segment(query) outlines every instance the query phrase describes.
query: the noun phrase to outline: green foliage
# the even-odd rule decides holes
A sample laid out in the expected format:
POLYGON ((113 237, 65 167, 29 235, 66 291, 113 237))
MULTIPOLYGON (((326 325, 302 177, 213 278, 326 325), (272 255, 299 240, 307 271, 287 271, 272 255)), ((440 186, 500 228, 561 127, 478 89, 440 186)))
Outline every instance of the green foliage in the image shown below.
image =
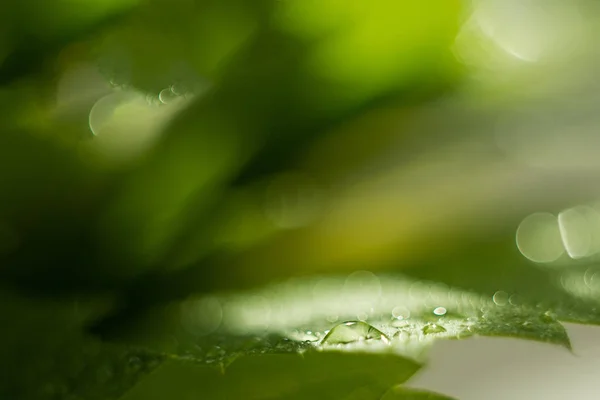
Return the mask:
POLYGON ((166 399, 176 394, 182 398, 205 397, 213 399, 245 398, 254 399, 265 399, 284 398, 288 399, 331 398, 341 399, 368 398, 378 399, 391 385, 404 382, 418 369, 418 365, 411 361, 398 356, 382 354, 357 354, 337 352, 311 352, 300 355, 275 354, 245 357, 235 362, 223 372, 188 362, 169 362, 159 369, 152 377, 141 384, 128 394, 124 399, 166 399))
MULTIPOLYGON (((0 127, 0 242, 0 357, 6 367, 0 382, 0 397, 14 400, 43 399, 329 399, 364 400, 423 399, 442 400, 446 397, 401 386, 427 362, 427 351, 437 340, 470 338, 475 335, 522 338, 572 348, 561 321, 600 325, 598 292, 591 283, 589 264, 574 268, 567 274, 533 268, 516 254, 512 219, 487 236, 429 237, 423 245, 429 254, 413 262, 347 261, 363 249, 351 240, 321 244, 319 234, 328 229, 272 223, 263 213, 263 193, 274 187, 287 195, 297 187, 280 178, 298 177, 289 171, 304 170, 335 187, 324 195, 316 190, 310 194, 335 199, 344 197, 344 179, 362 169, 391 143, 410 139, 401 134, 371 133, 408 122, 413 107, 442 96, 460 85, 461 67, 449 50, 459 28, 460 1, 425 2, 380 0, 371 2, 238 0, 50 1, 29 0, 0 7, 0 104, 4 111, 0 127), (144 133, 155 122, 162 126, 155 142, 134 156, 114 163, 97 148, 104 136, 90 134, 90 109, 104 95, 124 94, 107 114, 120 116, 121 133, 144 133), (62 110, 58 86, 83 63, 104 74, 91 98, 77 97, 62 110), (179 104, 166 112, 165 92, 179 104), (363 271, 343 275, 356 269, 387 270, 377 275, 363 271), (345 259, 337 251, 346 245, 345 259)), ((74 86, 93 86, 92 74, 74 86)))
POLYGON ((437 394, 417 390, 409 389, 401 387, 396 387, 389 390, 380 400, 452 400, 451 398, 437 394))
MULTIPOLYGON (((570 342, 564 328, 548 310, 524 304, 510 305, 507 293, 498 293, 494 299, 431 282, 422 282, 392 277, 376 277, 365 272, 346 278, 327 278, 293 281, 259 290, 216 298, 194 298, 181 303, 146 311, 142 319, 120 324, 111 333, 113 338, 140 343, 156 351, 172 354, 175 358, 148 381, 130 393, 131 398, 165 398, 171 393, 181 393, 182 398, 209 392, 213 398, 229 398, 242 391, 252 398, 345 398, 358 391, 367 399, 378 399, 390 387, 404 382, 427 361, 427 351, 436 340, 463 339, 474 335, 514 337, 551 343, 570 349, 570 342), (368 321, 345 325, 340 322, 354 319, 363 314, 368 321), (382 381, 372 382, 372 376, 378 376, 382 381), (407 371, 403 378, 393 374, 407 371), (197 381, 210 382, 198 387, 197 381), (387 364, 399 363, 395 368, 387 364)), ((400 390, 395 396, 410 396, 400 390)))
POLYGON ((101 342, 84 332, 85 325, 105 313, 110 306, 110 301, 105 299, 81 300, 68 300, 29 299, 3 290, 1 294, 0 310, 2 325, 0 355, 4 361, 3 378, 0 384, 0 394, 2 398, 21 399, 99 399, 118 399, 140 379, 161 364, 164 356, 145 350, 101 342))

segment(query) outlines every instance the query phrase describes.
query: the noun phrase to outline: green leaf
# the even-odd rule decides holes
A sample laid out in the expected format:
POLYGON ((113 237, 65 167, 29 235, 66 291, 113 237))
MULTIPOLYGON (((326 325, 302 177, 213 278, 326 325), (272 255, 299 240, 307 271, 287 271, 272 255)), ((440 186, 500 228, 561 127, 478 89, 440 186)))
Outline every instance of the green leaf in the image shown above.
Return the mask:
POLYGON ((453 400, 452 398, 438 394, 433 393, 415 389, 406 388, 398 386, 389 390, 380 400, 453 400))
MULTIPOLYGON (((114 257, 104 262, 131 276, 150 271, 186 268, 218 249, 210 248, 216 227, 212 215, 222 212, 223 192, 240 183, 255 180, 286 167, 321 134, 348 117, 390 97, 407 101, 418 101, 454 81, 448 47, 456 32, 460 1, 442 2, 434 9, 405 2, 399 5, 385 2, 366 8, 370 13, 367 23, 352 28, 364 15, 361 7, 354 10, 349 27, 341 38, 331 32, 318 40, 308 39, 302 34, 291 34, 285 26, 294 20, 285 16, 287 5, 269 1, 257 6, 238 0, 216 1, 189 1, 177 7, 161 0, 147 2, 129 24, 106 35, 98 52, 118 64, 118 53, 122 53, 126 70, 131 76, 128 83, 147 91, 157 93, 189 74, 191 82, 209 76, 212 89, 178 117, 154 151, 125 179, 119 193, 102 216, 98 239, 111 251, 101 251, 114 257), (376 54, 366 38, 385 37, 385 41, 378 40, 376 54), (403 11, 393 18, 389 18, 391 6, 403 11), (364 50, 366 57, 356 57, 357 46, 364 50), (178 256, 180 251, 192 253, 181 261, 178 256), (386 25, 381 25, 380 16, 386 16, 386 25), (382 36, 381 28, 391 31, 382 36), (361 61, 350 66, 348 60, 361 61)), ((309 10, 296 10, 296 19, 304 20, 303 12, 320 14, 320 5, 312 4, 309 10)), ((334 1, 328 4, 329 12, 344 11, 347 5, 334 1)))
POLYGON ((169 361, 125 396, 123 400, 165 400, 173 398, 243 399, 378 399, 390 386, 404 382, 419 369, 419 365, 411 360, 391 354, 359 354, 335 351, 316 351, 312 350, 301 355, 293 354, 273 354, 243 357, 231 364, 224 372, 188 361, 177 359, 169 361))
MULTIPOLYGON (((428 350, 436 340, 465 338, 475 335, 517 337, 555 344, 570 349, 569 339, 564 328, 550 312, 528 304, 511 305, 507 293, 497 293, 493 298, 431 282, 415 281, 399 276, 377 276, 365 270, 346 277, 328 277, 292 280, 252 291, 216 296, 203 296, 149 310, 142 319, 121 322, 112 337, 173 355, 172 360, 154 375, 130 392, 127 399, 166 399, 170 395, 216 398, 235 398, 243 391, 250 398, 349 398, 380 399, 386 389, 403 382, 427 359, 428 350), (371 370, 382 381, 372 381, 371 370), (391 375, 379 373, 380 366, 391 375), (415 367, 407 374, 406 365, 415 367), (393 369, 388 363, 399 363, 393 369)), ((406 398, 428 398, 422 393, 398 389, 400 394, 388 393, 388 396, 414 396, 406 398)))
POLYGON ((0 398, 27 400, 81 399, 98 400, 117 399, 143 376, 162 363, 163 356, 146 350, 102 343, 84 333, 85 325, 105 312, 110 303, 103 299, 90 301, 74 300, 37 300, 27 299, 13 293, 2 291, 0 295, 0 320, 2 327, 0 334, 0 357, 5 365, 11 367, 3 369, 3 378, 0 382, 0 398))
POLYGON ((112 337, 153 348, 158 351, 182 355, 209 364, 216 363, 224 366, 237 357, 252 354, 301 352, 312 349, 342 348, 349 351, 364 351, 391 352, 423 362, 430 347, 438 339, 458 339, 476 335, 514 337, 552 343, 570 349, 569 338, 564 328, 550 311, 526 304, 512 305, 499 294, 492 298, 430 282, 414 281, 397 276, 378 276, 362 270, 349 276, 294 280, 257 290, 229 295, 192 298, 183 302, 148 310, 144 316, 136 320, 122 321, 113 328, 112 337), (343 325, 348 321, 358 321, 351 324, 343 325))
POLYGON ((67 0, 52 0, 48 1, 32 0, 19 1, 1 5, 0 20, 3 26, 0 32, 0 84, 6 84, 28 75, 34 75, 48 70, 49 61, 54 61, 62 49, 72 43, 85 39, 117 21, 135 9, 139 2, 138 0, 127 0, 123 1, 107 0, 88 2, 75 2, 67 0))

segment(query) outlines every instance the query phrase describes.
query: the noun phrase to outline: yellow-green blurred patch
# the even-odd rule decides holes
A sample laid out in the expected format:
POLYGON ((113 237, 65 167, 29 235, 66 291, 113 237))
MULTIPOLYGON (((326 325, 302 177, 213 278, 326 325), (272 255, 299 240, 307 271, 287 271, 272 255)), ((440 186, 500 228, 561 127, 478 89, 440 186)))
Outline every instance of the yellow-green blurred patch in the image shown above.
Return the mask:
POLYGON ((302 39, 316 42, 306 63, 306 68, 315 76, 333 85, 334 89, 325 94, 317 90, 316 95, 329 102, 333 100, 337 104, 355 104, 375 94, 407 86, 412 80, 431 79, 428 75, 445 74, 452 70, 454 61, 450 55, 449 49, 458 28, 458 19, 461 8, 461 1, 438 1, 423 3, 408 1, 391 1, 385 0, 352 2, 330 1, 291 1, 286 3, 278 21, 282 28, 302 39))

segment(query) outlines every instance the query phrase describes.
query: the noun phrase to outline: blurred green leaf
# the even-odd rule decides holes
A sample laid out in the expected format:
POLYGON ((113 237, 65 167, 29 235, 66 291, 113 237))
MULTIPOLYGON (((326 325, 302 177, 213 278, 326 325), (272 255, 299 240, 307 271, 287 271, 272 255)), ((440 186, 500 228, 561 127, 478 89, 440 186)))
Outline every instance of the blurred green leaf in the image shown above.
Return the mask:
POLYGON ((39 0, 27 0, 18 2, 4 2, 0 9, 0 20, 2 27, 0 34, 0 84, 7 84, 29 75, 46 74, 54 69, 57 55, 69 44, 87 39, 92 35, 121 20, 123 16, 128 15, 138 4, 140 0, 130 0, 122 1, 106 0, 87 2, 64 0, 43 1, 39 0))
MULTIPOLYGON (((354 47, 369 50, 363 36, 377 34, 376 15, 386 15, 390 3, 381 1, 365 27, 350 25, 345 34, 350 42, 325 51, 327 65, 344 69, 348 65, 341 59, 370 60, 366 65, 354 66, 339 88, 338 76, 321 75, 330 67, 314 65, 312 60, 323 42, 329 39, 336 41, 338 36, 332 33, 313 42, 286 29, 286 4, 266 3, 249 11, 245 3, 233 0, 223 4, 210 1, 188 2, 176 9, 160 1, 150 2, 134 23, 123 32, 116 30, 106 46, 116 48, 126 43, 139 52, 123 50, 135 65, 126 67, 132 75, 129 83, 155 93, 177 79, 170 71, 178 66, 195 74, 198 80, 209 74, 211 89, 181 114, 167 130, 154 152, 133 169, 123 183, 121 192, 103 215, 98 240, 113 251, 107 264, 119 264, 124 275, 186 267, 206 256, 214 227, 211 215, 221 212, 221 200, 228 189, 243 182, 252 182, 290 163, 321 133, 338 124, 348 116, 358 113, 390 98, 418 101, 451 85, 454 81, 448 47, 455 32, 460 5, 457 1, 443 8, 412 7, 408 2, 395 6, 406 12, 396 15, 407 23, 389 19, 384 27, 394 32, 377 50, 378 58, 356 57, 354 47), (178 265, 177 250, 196 247, 199 238, 205 241, 195 258, 187 257, 187 265, 178 265), (215 68, 200 65, 213 59, 206 51, 221 47, 232 57, 219 56, 218 73, 208 72, 215 68), (156 31, 159 39, 140 43, 143 31, 149 34, 156 31), (431 29, 412 24, 407 32, 407 24, 417 18, 430 24, 431 29), (197 29, 215 45, 194 39, 197 29), (396 67, 407 64, 411 59, 416 65, 407 72, 396 67), (435 71, 423 71, 418 60, 425 60, 435 71), (221 42, 219 32, 228 32, 236 37, 221 42), (444 68, 429 58, 449 61, 444 68), (177 24, 160 24, 169 15, 177 24), (351 100, 348 104, 332 94, 351 100), (241 24, 237 20, 238 14, 246 19, 241 24), (190 60, 189 54, 197 56, 198 60, 190 60), (137 81, 142 72, 149 75, 137 81), (207 48, 196 49, 200 42, 207 48), (382 79, 372 83, 374 76, 382 79), (397 46, 401 37, 403 45, 397 46)), ((343 3, 331 2, 332 9, 345 9, 343 3)), ((352 17, 361 20, 360 12, 352 17)))
POLYGON ((567 268, 551 268, 535 265, 524 258, 518 251, 514 239, 517 221, 507 221, 506 226, 498 227, 497 233, 484 236, 467 236, 459 244, 438 254, 434 253, 402 271, 415 279, 433 280, 491 296, 499 290, 508 294, 511 304, 530 304, 542 310, 550 310, 559 321, 596 325, 600 324, 600 308, 598 287, 590 286, 590 274, 597 270, 596 261, 582 261, 567 268))
POLYGON ((235 361, 223 372, 191 362, 176 360, 169 361, 147 379, 143 381, 125 396, 124 400, 159 400, 175 398, 185 399, 192 398, 229 399, 235 398, 256 399, 378 399, 390 386, 404 382, 418 370, 419 365, 409 360, 396 355, 374 354, 357 354, 329 351, 322 352, 310 351, 300 355, 288 355, 278 354, 243 357, 235 361))
POLYGON ((143 376, 162 363, 163 356, 135 348, 102 343, 86 334, 85 326, 106 312, 111 302, 105 299, 60 301, 45 299, 31 300, 7 291, 2 291, 0 295, 0 321, 2 328, 0 335, 0 357, 4 362, 3 378, 0 382, 0 398, 27 400, 89 399, 100 400, 117 399, 143 376))
POLYGON ((389 390, 380 400, 452 400, 452 398, 445 396, 429 392, 406 388, 400 387, 396 387, 389 390))

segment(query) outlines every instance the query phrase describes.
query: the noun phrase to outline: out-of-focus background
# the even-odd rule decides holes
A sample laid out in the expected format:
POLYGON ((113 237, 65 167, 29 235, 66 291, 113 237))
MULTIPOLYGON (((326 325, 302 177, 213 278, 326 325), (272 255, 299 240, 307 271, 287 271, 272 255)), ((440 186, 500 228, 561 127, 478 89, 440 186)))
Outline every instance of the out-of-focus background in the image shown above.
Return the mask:
MULTIPOLYGON (((364 269, 376 273, 398 273, 491 295, 500 292, 536 302, 574 299, 596 308, 600 289, 600 270, 596 270, 600 249, 600 102, 597 72, 600 68, 600 4, 591 0, 436 0, 432 1, 164 0, 24 0, 0 5, 0 281, 3 288, 33 298, 58 299, 92 295, 111 298, 110 313, 93 327, 95 333, 108 336, 136 321, 147 309, 195 294, 233 292, 301 276, 348 274, 364 269)), ((483 361, 449 352, 454 372, 483 361)), ((456 395, 466 392, 435 381, 428 386, 456 395)), ((511 386, 514 375, 499 372, 493 376, 511 386)), ((539 395, 491 397, 482 398, 551 398, 539 395)), ((475 346, 470 340, 448 346, 475 346)))

